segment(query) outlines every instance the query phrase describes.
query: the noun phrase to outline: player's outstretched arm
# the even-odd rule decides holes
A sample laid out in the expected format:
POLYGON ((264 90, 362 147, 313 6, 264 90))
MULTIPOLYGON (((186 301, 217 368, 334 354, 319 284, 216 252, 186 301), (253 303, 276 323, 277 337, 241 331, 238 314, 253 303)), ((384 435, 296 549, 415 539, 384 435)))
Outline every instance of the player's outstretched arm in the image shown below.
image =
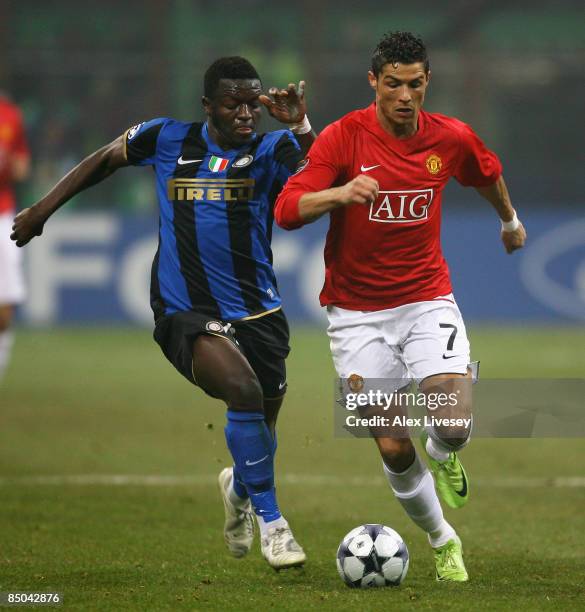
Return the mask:
POLYGON ((300 81, 298 87, 293 83, 289 83, 286 89, 279 89, 275 87, 271 87, 268 91, 268 95, 262 94, 259 98, 260 102, 266 107, 270 115, 282 123, 287 124, 288 128, 294 133, 301 148, 302 157, 305 157, 309 149, 316 137, 315 133, 312 129, 307 117, 307 108, 305 96, 306 85, 305 81, 300 81))
POLYGON ((359 175, 341 187, 335 187, 317 192, 303 194, 298 201, 298 209, 301 220, 305 223, 313 222, 323 215, 337 208, 354 204, 368 205, 375 200, 379 191, 378 181, 367 175, 359 175))
POLYGON ((64 177, 38 202, 32 206, 21 211, 15 218, 11 238, 20 247, 26 245, 33 237, 41 235, 45 223, 52 214, 75 195, 91 186, 100 182, 109 176, 119 168, 129 165, 125 155, 124 134, 87 157, 75 167, 64 177))
POLYGON ((476 188, 479 194, 491 203, 497 212, 502 222, 501 239, 508 254, 523 247, 525 243, 527 236, 525 229, 521 222, 519 221, 515 210, 512 206, 507 187, 502 175, 493 185, 485 187, 476 188))

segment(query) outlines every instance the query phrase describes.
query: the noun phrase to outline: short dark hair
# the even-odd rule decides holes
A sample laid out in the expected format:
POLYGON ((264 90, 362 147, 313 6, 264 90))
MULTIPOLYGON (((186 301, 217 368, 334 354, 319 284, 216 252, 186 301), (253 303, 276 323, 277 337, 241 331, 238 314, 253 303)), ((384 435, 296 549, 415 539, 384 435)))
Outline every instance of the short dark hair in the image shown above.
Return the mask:
POLYGON ((410 64, 419 62, 423 62, 425 73, 428 73, 430 66, 426 48, 420 36, 417 36, 409 32, 400 31, 396 31, 385 34, 378 44, 372 56, 372 71, 377 78, 383 66, 388 63, 396 64, 397 63, 410 64))
POLYGON ((204 95, 209 98, 213 97, 220 79, 260 79, 258 73, 252 64, 245 58, 239 56, 221 57, 213 62, 206 71, 204 77, 204 95))

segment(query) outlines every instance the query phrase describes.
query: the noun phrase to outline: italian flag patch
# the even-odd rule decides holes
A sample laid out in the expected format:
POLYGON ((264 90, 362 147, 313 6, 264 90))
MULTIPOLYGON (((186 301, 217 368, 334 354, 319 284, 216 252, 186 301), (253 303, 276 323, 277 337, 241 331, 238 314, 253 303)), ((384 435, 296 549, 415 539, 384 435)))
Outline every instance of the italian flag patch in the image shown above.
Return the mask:
POLYGON ((209 161, 209 169, 213 172, 219 172, 224 171, 228 167, 229 163, 229 159, 221 158, 216 156, 212 156, 209 161))

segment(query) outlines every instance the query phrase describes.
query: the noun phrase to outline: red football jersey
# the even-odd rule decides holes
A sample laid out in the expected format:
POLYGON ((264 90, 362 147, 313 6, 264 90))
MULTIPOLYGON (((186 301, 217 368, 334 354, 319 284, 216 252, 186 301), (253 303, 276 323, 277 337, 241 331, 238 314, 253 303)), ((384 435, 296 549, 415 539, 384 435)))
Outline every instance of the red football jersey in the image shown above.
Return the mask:
POLYGON ((11 102, 0 95, 0 214, 14 212, 15 202, 12 178, 10 168, 10 160, 16 156, 29 157, 29 152, 25 137, 22 117, 18 108, 11 102))
POLYGON ((456 119, 433 113, 419 112, 417 134, 405 139, 397 139, 383 129, 376 116, 376 106, 352 112, 327 127, 318 137, 309 151, 307 164, 288 180, 275 205, 275 220, 284 229, 294 229, 304 225, 298 214, 298 201, 303 194, 345 184, 360 174, 367 174, 378 181, 381 190, 372 205, 351 205, 332 210, 325 248, 326 277, 320 300, 322 305, 330 304, 352 310, 379 310, 431 299, 451 292, 449 273, 440 245, 441 195, 448 180, 453 176, 463 185, 478 187, 494 184, 501 174, 501 164, 497 156, 487 148, 469 126, 456 119))

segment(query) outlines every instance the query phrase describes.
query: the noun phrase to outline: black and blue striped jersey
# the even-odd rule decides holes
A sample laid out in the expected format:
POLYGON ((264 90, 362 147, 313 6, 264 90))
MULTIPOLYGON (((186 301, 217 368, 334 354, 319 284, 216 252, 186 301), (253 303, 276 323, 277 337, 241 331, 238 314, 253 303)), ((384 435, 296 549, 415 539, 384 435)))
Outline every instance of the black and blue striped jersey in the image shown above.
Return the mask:
POLYGON ((186 123, 167 118, 158 118, 135 126, 127 131, 125 138, 127 159, 130 164, 154 166, 160 214, 158 249, 153 262, 151 280, 151 305, 157 320, 160 316, 190 310, 226 321, 249 318, 278 309, 281 302, 272 265, 271 240, 274 202, 283 185, 296 168, 301 157, 299 144, 289 130, 281 130, 255 136, 251 142, 237 149, 223 150, 209 136, 206 123, 186 123))

